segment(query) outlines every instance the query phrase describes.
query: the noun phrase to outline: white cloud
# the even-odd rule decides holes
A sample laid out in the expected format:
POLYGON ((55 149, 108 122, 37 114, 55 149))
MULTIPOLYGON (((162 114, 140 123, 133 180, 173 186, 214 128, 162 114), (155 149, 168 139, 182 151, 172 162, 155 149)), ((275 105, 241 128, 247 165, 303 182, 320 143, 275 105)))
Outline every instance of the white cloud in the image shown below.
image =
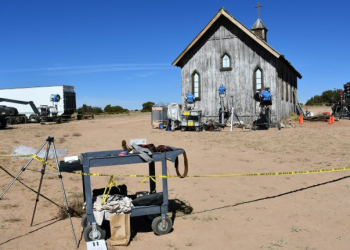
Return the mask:
POLYGON ((172 69, 174 68, 167 63, 154 63, 152 64, 117 64, 97 65, 75 66, 70 66, 50 67, 46 68, 24 69, 0 70, 0 73, 11 73, 32 72, 38 72, 42 74, 59 75, 83 74, 92 73, 118 71, 146 70, 172 69))

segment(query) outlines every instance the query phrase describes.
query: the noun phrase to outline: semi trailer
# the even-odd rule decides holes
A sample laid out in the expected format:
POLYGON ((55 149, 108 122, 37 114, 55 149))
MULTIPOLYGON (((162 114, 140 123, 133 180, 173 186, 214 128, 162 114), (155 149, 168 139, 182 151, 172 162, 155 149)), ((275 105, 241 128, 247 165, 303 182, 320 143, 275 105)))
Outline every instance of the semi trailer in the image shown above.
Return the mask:
MULTIPOLYGON (((58 86, 28 87, 22 88, 16 88, 0 89, 0 100, 2 99, 1 105, 11 106, 18 110, 18 115, 15 117, 21 122, 31 121, 38 122, 44 120, 52 120, 69 118, 76 110, 76 95, 73 86, 60 85, 58 86)), ((8 120, 7 125, 15 118, 12 115, 8 120)))

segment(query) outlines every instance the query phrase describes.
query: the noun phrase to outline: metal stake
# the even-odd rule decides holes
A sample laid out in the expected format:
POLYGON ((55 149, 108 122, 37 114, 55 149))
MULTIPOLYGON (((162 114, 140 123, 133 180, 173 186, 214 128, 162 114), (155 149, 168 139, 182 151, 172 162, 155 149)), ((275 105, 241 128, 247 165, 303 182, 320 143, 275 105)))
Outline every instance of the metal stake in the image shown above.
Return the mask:
MULTIPOLYGON (((41 176, 39 186, 38 188, 36 200, 33 213, 31 222, 30 226, 34 225, 33 224, 35 214, 38 201, 39 201, 39 197, 41 189, 43 178, 45 173, 46 163, 45 164, 44 162, 41 171, 41 176)), ((48 142, 47 147, 46 153, 44 158, 45 162, 47 162, 48 157, 49 153, 49 148, 50 150, 51 143, 53 140, 53 138, 52 137, 48 137, 47 142, 48 142)))
POLYGON ((72 221, 68 204, 64 187, 62 177, 59 166, 56 150, 54 142, 54 138, 52 138, 52 143, 54 151, 56 164, 58 169, 59 174, 59 178, 61 183, 62 190, 65 202, 66 207, 70 222, 73 234, 74 240, 75 240, 76 248, 78 248, 78 245, 77 240, 75 234, 74 228, 72 222, 72 221))

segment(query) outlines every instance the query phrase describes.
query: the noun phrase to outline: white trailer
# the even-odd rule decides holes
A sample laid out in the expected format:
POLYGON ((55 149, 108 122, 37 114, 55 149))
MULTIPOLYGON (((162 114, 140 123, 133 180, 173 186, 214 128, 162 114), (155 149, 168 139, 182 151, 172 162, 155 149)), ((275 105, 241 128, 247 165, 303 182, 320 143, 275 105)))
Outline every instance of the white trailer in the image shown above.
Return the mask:
MULTIPOLYGON (((44 107, 51 114, 56 113, 55 116, 59 116, 70 117, 76 110, 76 95, 73 86, 60 85, 58 86, 28 87, 22 88, 16 88, 0 89, 0 98, 4 98, 29 102, 32 101, 40 112, 44 113, 44 107)), ((29 120, 31 116, 35 116, 33 109, 30 105, 25 105, 17 103, 4 101, 0 103, 2 105, 13 107, 17 108, 20 115, 25 115, 29 120)))

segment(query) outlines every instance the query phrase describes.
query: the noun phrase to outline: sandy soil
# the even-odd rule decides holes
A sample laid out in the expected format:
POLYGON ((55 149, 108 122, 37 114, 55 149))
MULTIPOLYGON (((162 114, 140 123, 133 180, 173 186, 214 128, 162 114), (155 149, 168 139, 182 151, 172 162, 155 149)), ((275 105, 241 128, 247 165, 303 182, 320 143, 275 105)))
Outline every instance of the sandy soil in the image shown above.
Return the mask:
MULTIPOLYGON (((193 213, 185 215, 178 213, 174 221, 173 230, 167 235, 157 236, 150 230, 141 231, 137 229, 144 221, 133 221, 134 236, 126 249, 159 249, 333 249, 349 249, 350 231, 349 193, 350 187, 349 171, 296 175, 214 178, 216 177, 201 178, 169 179, 169 187, 170 199, 176 199, 192 207, 193 213)), ((198 175, 275 172, 310 170, 336 168, 349 166, 347 155, 349 147, 350 120, 343 120, 330 124, 323 122, 305 123, 294 128, 285 128, 279 131, 275 128, 265 131, 256 131, 236 129, 232 132, 225 130, 221 132, 167 132, 163 130, 151 129, 150 113, 138 115, 99 117, 93 120, 72 121, 68 123, 47 125, 33 124, 13 125, 4 130, 0 130, 0 154, 9 154, 13 147, 22 145, 39 148, 48 136, 54 136, 56 148, 65 148, 69 155, 79 155, 85 152, 121 149, 121 141, 136 138, 146 138, 148 143, 171 145, 185 149, 189 160, 189 174, 198 175)), ((29 226, 31 221, 36 195, 31 189, 37 190, 40 178, 40 173, 27 170, 20 175, 20 182, 15 182, 0 202, 0 249, 75 249, 75 244, 68 219, 58 220, 58 205, 64 205, 60 182, 57 177, 45 173, 41 192, 48 200, 41 197, 38 205, 33 227, 29 226)), ((13 179, 4 169, 13 175, 17 174, 28 160, 0 157, 0 193, 4 190, 13 179)), ((69 203, 77 199, 83 200, 80 176, 63 172, 63 180, 69 203)), ((147 174, 147 164, 99 168, 93 172, 117 174, 147 174)), ((149 183, 140 183, 142 178, 124 178, 116 178, 118 184, 127 184, 129 194, 149 189, 149 183)), ((86 249, 79 218, 74 217, 73 222, 80 249, 86 249)), ((92 177, 93 188, 102 188, 108 183, 108 177, 92 177)), ((309 111, 316 113, 330 110, 323 107, 308 107, 309 111)), ((41 170, 40 162, 34 161, 27 168, 41 170)), ((173 166, 169 161, 168 166, 169 174, 176 174, 173 166)), ((109 247, 107 249, 125 249, 126 247, 109 247)), ((156 164, 156 172, 160 173, 160 164, 156 164)), ((48 168, 48 172, 56 173, 48 168)))

